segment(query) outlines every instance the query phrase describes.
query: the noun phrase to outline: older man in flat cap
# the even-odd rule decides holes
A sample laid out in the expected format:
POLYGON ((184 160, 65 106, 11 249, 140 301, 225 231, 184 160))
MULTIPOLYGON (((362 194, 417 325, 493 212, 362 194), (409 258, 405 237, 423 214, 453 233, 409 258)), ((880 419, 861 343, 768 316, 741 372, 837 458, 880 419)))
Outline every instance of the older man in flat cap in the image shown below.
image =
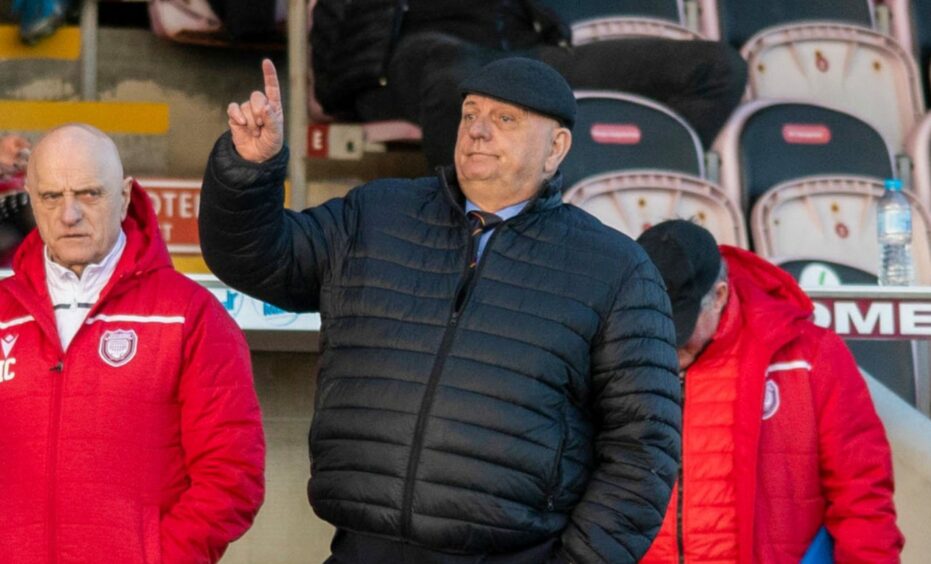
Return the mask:
POLYGON ((377 180, 355 188, 345 196, 298 213, 284 209, 282 185, 289 153, 283 145, 282 109, 275 67, 264 61, 265 91, 228 108, 230 130, 217 141, 206 170, 200 213, 203 253, 210 267, 228 284, 284 309, 321 312, 324 340, 310 440, 312 477, 307 491, 315 512, 338 528, 328 563, 453 563, 634 562, 646 551, 661 522, 678 466, 680 415, 674 328, 662 281, 652 263, 635 243, 561 200, 559 165, 569 148, 577 104, 562 76, 541 62, 517 58, 496 61, 462 84, 462 114, 453 166, 427 178, 377 180))

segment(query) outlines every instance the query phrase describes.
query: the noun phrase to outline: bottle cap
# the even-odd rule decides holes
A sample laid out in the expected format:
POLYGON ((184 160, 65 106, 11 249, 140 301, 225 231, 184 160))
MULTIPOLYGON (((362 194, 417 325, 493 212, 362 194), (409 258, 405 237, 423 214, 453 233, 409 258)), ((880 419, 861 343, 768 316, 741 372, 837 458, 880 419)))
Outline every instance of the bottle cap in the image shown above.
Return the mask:
POLYGON ((884 183, 885 189, 893 191, 901 191, 903 187, 903 182, 899 179, 886 179, 884 183))

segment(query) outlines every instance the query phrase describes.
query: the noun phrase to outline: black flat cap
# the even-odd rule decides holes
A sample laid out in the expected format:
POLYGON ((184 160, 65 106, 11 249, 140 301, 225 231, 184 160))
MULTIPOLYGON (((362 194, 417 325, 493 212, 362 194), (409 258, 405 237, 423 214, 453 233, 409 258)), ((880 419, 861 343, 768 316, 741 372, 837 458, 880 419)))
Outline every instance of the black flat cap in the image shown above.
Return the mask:
POLYGON ((710 291, 720 272, 722 258, 717 244, 712 234, 701 226, 686 220, 669 220, 655 225, 642 233, 636 241, 642 246, 658 269, 666 285, 672 308, 676 335, 677 347, 682 347, 692 335, 701 309, 702 298, 710 291))
POLYGON ((577 107, 576 100, 571 88, 561 74, 545 63, 532 59, 520 57, 508 57, 488 64, 459 84, 460 93, 464 96, 471 93, 492 97, 553 118, 569 129, 574 126, 577 107))

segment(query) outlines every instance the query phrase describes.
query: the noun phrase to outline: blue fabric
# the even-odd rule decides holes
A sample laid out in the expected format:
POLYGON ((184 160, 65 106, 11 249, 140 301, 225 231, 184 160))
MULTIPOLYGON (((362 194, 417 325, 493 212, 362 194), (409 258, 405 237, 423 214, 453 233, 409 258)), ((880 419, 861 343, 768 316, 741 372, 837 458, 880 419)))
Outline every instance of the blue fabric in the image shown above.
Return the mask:
POLYGON ((833 564, 834 560, 833 555, 833 540, 828 533, 826 528, 822 527, 816 535, 800 562, 800 564, 833 564))
MULTIPOLYGON (((526 200, 494 212, 500 218, 505 221, 519 214, 527 204, 529 200, 526 200)), ((480 238, 477 253, 477 258, 481 259, 484 250, 491 235, 496 229, 490 229, 482 234, 480 238)), ((466 200, 465 211, 467 213, 474 210, 480 210, 479 207, 469 200, 466 200)))
POLYGON ((12 7, 12 12, 19 22, 20 36, 23 41, 30 45, 51 34, 63 23, 72 0, 16 0, 12 7))

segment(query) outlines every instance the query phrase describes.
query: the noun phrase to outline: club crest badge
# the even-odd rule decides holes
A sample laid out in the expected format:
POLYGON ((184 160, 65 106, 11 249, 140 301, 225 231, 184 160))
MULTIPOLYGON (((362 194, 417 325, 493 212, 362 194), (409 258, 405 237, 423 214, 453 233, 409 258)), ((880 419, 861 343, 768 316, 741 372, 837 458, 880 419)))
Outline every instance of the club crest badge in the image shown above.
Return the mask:
POLYGON ((100 340, 99 353, 101 359, 109 365, 115 367, 120 367, 130 362, 136 353, 138 340, 135 331, 130 330, 105 331, 100 340))
POLYGON ((763 412, 762 419, 766 420, 775 415, 779 408, 780 404, 780 391, 778 386, 774 380, 767 380, 765 386, 763 406, 763 412))

